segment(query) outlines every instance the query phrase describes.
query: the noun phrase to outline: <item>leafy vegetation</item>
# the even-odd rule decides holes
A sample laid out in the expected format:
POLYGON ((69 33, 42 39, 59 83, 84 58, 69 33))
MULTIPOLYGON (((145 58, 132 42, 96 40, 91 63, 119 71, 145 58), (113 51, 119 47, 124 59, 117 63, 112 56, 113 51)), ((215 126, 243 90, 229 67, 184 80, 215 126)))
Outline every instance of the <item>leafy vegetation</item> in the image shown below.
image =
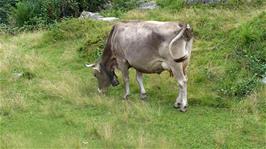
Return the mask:
POLYGON ((236 59, 239 59, 239 61, 246 61, 246 68, 253 72, 254 75, 261 77, 265 77, 266 75, 266 42, 265 44, 266 38, 266 14, 265 12, 263 13, 246 24, 243 25, 238 29, 232 33, 232 37, 231 42, 232 40, 234 45, 235 51, 234 50, 236 59))
MULTIPOLYGON (((31 32, 23 32, 15 36, 4 34, 0 34, 0 148, 139 148, 261 148, 265 147, 266 111, 266 88, 258 80, 265 75, 265 3, 260 5, 240 6, 235 9, 209 5, 188 7, 184 7, 175 11, 168 9, 165 3, 165 8, 147 11, 133 10, 121 13, 122 20, 147 20, 178 21, 187 22, 193 27, 195 34, 195 39, 189 71, 188 93, 189 109, 188 113, 181 113, 172 108, 177 92, 177 85, 175 80, 166 73, 149 75, 144 75, 144 82, 148 95, 148 102, 143 102, 139 100, 138 86, 134 78, 134 72, 130 70, 131 86, 131 95, 128 101, 122 101, 123 85, 110 89, 106 95, 98 95, 96 81, 90 70, 83 67, 84 63, 96 61, 100 55, 112 23, 75 19, 65 19, 47 29, 31 32)), ((121 75, 118 71, 118 77, 122 83, 121 75)))
POLYGON ((245 96, 251 93, 253 89, 256 89, 259 79, 266 76, 265 71, 266 73, 266 64, 265 35, 265 29, 266 25, 265 18, 266 16, 264 12, 257 17, 252 20, 242 25, 235 30, 231 31, 229 34, 230 38, 223 42, 219 44, 226 49, 231 49, 229 50, 224 50, 229 53, 231 58, 229 58, 233 60, 234 65, 230 65, 222 78, 221 83, 225 86, 221 90, 224 95, 236 96, 241 97, 245 96), (225 82, 222 80, 228 80, 231 82, 225 82))
POLYGON ((9 0, 5 1, 0 1, 0 13, 1 21, 0 23, 4 23, 14 27, 21 27, 26 26, 31 29, 36 29, 38 25, 46 25, 62 19, 66 17, 78 17, 83 10, 90 11, 99 11, 105 8, 107 9, 105 13, 117 11, 115 12, 122 12, 121 13, 136 7, 139 1, 137 0, 112 0, 112 3, 110 5, 108 0, 9 0))

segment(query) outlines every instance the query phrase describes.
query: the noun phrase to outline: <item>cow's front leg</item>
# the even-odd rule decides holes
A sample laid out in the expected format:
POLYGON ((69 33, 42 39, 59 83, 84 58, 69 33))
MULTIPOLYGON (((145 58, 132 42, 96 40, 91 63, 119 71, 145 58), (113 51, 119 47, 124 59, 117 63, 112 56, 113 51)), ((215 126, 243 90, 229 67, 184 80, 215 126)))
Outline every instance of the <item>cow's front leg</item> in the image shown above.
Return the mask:
POLYGON ((125 92, 124 99, 127 99, 130 93, 129 80, 129 75, 128 70, 124 72, 123 75, 125 87, 125 92))
POLYGON ((178 96, 174 105, 176 108, 180 108, 180 111, 185 112, 187 109, 187 80, 185 75, 183 71, 182 65, 183 64, 179 63, 174 67, 172 67, 172 71, 177 80, 178 84, 179 93, 178 96))
POLYGON ((124 61, 126 60, 117 60, 119 69, 121 70, 124 82, 125 88, 125 92, 124 99, 127 99, 130 93, 129 80, 129 75, 128 66, 126 62, 124 61))
POLYGON ((145 99, 147 96, 146 97, 146 93, 143 83, 143 74, 140 72, 136 70, 136 79, 138 83, 140 90, 140 97, 141 99, 145 99))

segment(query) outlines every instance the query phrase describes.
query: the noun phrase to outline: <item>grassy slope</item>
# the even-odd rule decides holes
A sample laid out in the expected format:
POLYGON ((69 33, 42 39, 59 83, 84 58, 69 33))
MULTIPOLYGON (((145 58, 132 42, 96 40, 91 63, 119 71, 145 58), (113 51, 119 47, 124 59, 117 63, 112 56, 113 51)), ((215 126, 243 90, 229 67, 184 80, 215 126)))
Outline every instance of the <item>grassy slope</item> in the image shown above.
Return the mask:
MULTIPOLYGON (((198 38, 195 42, 194 50, 189 73, 189 110, 186 114, 178 112, 172 108, 177 92, 176 81, 165 73, 158 75, 145 75, 145 84, 149 97, 148 103, 139 101, 137 85, 134 78, 134 71, 131 72, 131 90, 132 94, 129 101, 122 101, 123 87, 111 88, 107 96, 101 96, 96 93, 96 82, 88 69, 84 69, 82 65, 86 60, 76 51, 86 42, 93 43, 94 36, 93 32, 74 40, 75 35, 65 35, 66 39, 49 42, 47 31, 43 31, 32 33, 24 33, 14 37, 1 35, 0 52, 0 84, 0 136, 0 148, 39 148, 43 147, 58 148, 79 148, 83 147, 126 148, 154 148, 262 148, 265 144, 265 122, 266 118, 265 109, 266 88, 262 86, 243 100, 237 101, 231 97, 225 98, 217 93, 218 81, 214 78, 224 75, 225 69, 231 65, 230 61, 224 58, 226 52, 212 51, 216 48, 216 40, 225 39, 226 32, 236 28, 260 14, 265 8, 250 8, 246 10, 236 10, 193 8, 188 8, 178 12, 173 12, 166 10, 156 10, 147 12, 131 11, 122 17, 126 20, 130 19, 173 20, 182 20, 193 25, 198 38), (15 72, 28 72, 22 77, 17 79, 15 72)), ((104 27, 104 32, 111 27, 107 24, 103 24, 100 28, 104 27)), ((56 39, 64 38, 59 35, 56 39)))

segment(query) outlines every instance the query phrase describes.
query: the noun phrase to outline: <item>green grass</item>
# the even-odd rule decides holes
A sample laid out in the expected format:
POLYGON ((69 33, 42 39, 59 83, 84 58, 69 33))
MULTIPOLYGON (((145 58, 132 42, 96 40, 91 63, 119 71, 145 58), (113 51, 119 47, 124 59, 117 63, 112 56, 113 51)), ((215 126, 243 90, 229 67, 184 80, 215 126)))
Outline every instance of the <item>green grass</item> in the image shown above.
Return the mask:
MULTIPOLYGON (((172 107, 177 95, 177 83, 168 73, 145 75, 144 82, 149 97, 147 102, 140 101, 138 88, 133 69, 130 73, 131 81, 131 95, 128 102, 122 100, 124 90, 122 85, 110 89, 107 95, 98 95, 96 81, 90 70, 82 67, 87 61, 92 62, 98 58, 112 24, 102 22, 84 21, 73 19, 57 24, 50 30, 24 33, 14 36, 0 35, 0 148, 135 148, 264 148, 266 144, 266 87, 255 81, 255 88, 243 96, 221 94, 220 89, 226 88, 231 84, 247 87, 245 83, 241 84, 246 79, 254 76, 253 69, 244 68, 236 75, 227 74, 230 70, 239 69, 241 63, 249 64, 245 57, 234 60, 235 42, 228 43, 228 35, 236 35, 244 30, 252 23, 251 27, 263 26, 262 16, 265 16, 265 6, 247 9, 197 8, 199 7, 184 8, 177 12, 164 9, 145 11, 133 10, 123 15, 123 21, 132 19, 174 21, 181 20, 189 23, 193 26, 196 36, 189 72, 188 99, 190 110, 186 113, 181 113, 172 107), (16 75, 20 73, 24 74, 20 78, 16 75), (225 47, 222 43, 226 43, 225 47)), ((264 36, 260 34, 255 35, 260 39, 263 43, 264 36)), ((247 42, 239 42, 239 46, 246 47, 247 42)), ((120 82, 122 82, 121 74, 119 73, 120 82)), ((266 50, 258 46, 258 50, 266 50)), ((263 63, 255 63, 262 66, 263 63)), ((236 39, 243 40, 235 36, 236 39)))

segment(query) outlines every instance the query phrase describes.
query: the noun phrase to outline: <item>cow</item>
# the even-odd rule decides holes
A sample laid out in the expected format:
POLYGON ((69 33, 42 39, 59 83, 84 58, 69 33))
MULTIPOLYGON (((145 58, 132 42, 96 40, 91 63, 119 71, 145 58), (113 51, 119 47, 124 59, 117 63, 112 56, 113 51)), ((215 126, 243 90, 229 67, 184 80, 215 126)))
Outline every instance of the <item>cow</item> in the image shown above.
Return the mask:
POLYGON ((98 92, 104 92, 110 85, 115 86, 119 84, 115 73, 115 69, 118 68, 122 73, 125 89, 125 93, 124 98, 127 99, 130 93, 129 80, 129 68, 133 67, 136 71, 136 80, 138 83, 140 90, 140 98, 143 99, 146 97, 146 92, 143 83, 143 73, 157 73, 159 74, 164 71, 169 71, 174 76, 178 83, 178 96, 173 106, 183 112, 187 110, 188 103, 187 102, 187 68, 191 54, 193 39, 193 34, 192 29, 189 24, 172 22, 146 21, 130 21, 128 22, 121 22, 114 25, 108 37, 107 42, 100 60, 94 64, 86 64, 86 66, 94 69, 93 75, 98 79, 98 92))

